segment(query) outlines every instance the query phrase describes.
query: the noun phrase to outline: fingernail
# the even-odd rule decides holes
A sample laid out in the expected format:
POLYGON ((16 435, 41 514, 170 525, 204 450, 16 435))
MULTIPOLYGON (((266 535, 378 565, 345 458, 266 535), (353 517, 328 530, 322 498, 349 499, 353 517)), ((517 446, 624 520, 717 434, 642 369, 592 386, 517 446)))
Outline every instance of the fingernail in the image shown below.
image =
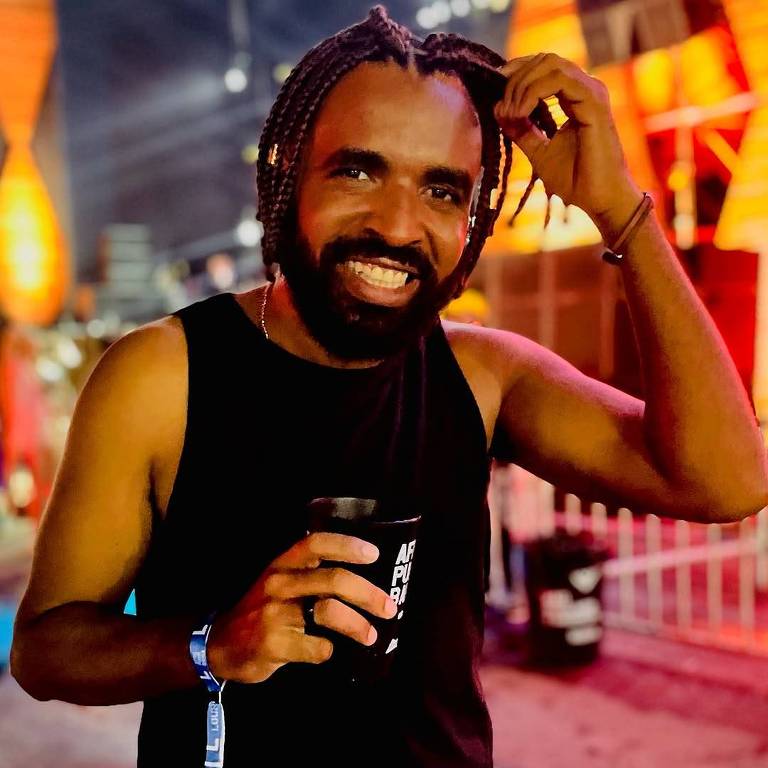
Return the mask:
POLYGON ((378 548, 374 545, 367 543, 361 546, 361 551, 364 557, 370 558, 374 560, 378 558, 379 554, 378 548))
POLYGON ((377 637, 377 632, 374 627, 370 627, 367 637, 367 641, 370 646, 376 641, 377 637))
POLYGON ((389 599, 386 606, 386 610, 389 616, 394 616, 397 611, 397 604, 391 599, 389 599))

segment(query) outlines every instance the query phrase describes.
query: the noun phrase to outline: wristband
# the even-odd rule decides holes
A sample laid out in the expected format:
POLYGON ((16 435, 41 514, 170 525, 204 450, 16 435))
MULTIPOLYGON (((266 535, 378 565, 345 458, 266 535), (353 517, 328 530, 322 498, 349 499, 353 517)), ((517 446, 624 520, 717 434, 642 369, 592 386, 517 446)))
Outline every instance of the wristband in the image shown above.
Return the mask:
POLYGON ((620 234, 613 246, 602 254, 603 260, 613 265, 618 265, 622 263, 624 257, 620 250, 629 240, 654 207, 653 199, 649 193, 645 192, 642 200, 637 207, 629 221, 620 234))
POLYGON ((224 687, 226 681, 220 681, 214 676, 209 667, 207 657, 207 645, 215 613, 210 615, 202 626, 192 632, 189 643, 189 650, 197 674, 200 679, 205 685, 208 691, 212 693, 219 693, 224 687))

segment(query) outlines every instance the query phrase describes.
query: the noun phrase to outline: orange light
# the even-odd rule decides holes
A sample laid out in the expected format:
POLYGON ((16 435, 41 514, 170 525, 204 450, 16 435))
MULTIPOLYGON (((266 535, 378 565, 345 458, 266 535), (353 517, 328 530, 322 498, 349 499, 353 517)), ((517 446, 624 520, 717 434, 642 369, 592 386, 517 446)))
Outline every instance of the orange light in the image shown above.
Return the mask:
POLYGON ((683 162, 676 162, 672 166, 667 179, 667 184, 670 190, 675 191, 680 191, 688 187, 691 182, 693 169, 687 164, 683 162))
POLYGON ((18 321, 45 324, 52 322, 61 310, 68 281, 68 261, 63 239, 53 206, 33 157, 30 146, 45 86, 49 76, 55 44, 54 11, 50 0, 32 0, 9 4, 0 3, 0 28, 5 36, 15 41, 13 47, 0 46, 0 113, 8 154, 0 176, 0 301, 5 314, 18 321))
POLYGON ((632 67, 638 104, 645 114, 652 114, 669 110, 675 107, 674 70, 674 63, 668 50, 660 49, 640 55, 632 63, 632 67))
MULTIPOLYGON (((588 216, 575 207, 570 207, 567 212, 559 198, 553 198, 550 222, 545 231, 544 224, 547 201, 542 182, 537 182, 525 206, 512 228, 505 226, 526 188, 531 172, 531 165, 520 149, 515 148, 506 201, 493 235, 486 243, 485 253, 528 253, 600 242, 600 235, 588 216)), ((582 33, 575 0, 518 0, 511 21, 506 51, 511 58, 550 50, 583 66, 587 58, 586 46, 582 33)), ((568 120, 555 96, 546 100, 557 126, 561 126, 568 120)))
POLYGON ((684 42, 680 48, 680 59, 683 89, 687 103, 699 106, 706 106, 718 104, 739 93, 741 89, 734 77, 728 71, 729 43, 725 29, 714 28, 693 36, 684 42))

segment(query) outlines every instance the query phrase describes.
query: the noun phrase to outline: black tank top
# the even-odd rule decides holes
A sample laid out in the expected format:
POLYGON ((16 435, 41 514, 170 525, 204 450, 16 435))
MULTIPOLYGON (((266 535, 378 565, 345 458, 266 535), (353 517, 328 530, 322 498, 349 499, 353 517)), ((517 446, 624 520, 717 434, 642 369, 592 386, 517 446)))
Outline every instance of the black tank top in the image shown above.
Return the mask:
MULTIPOLYGON (((489 532, 486 499, 489 471, 485 432, 477 405, 438 322, 430 336, 371 369, 338 369, 309 362, 266 340, 231 294, 221 294, 178 311, 187 339, 189 380, 186 429, 180 463, 165 518, 155 516, 151 546, 136 585, 138 617, 199 616, 234 605, 272 561, 306 533, 305 504, 320 496, 354 496, 408 501, 422 513, 422 524, 409 586, 408 606, 393 669, 386 682, 368 685, 335 683, 325 665, 287 664, 258 685, 228 683, 222 694, 226 718, 225 768, 304 765, 469 768, 491 767, 491 727, 477 672, 483 633, 485 569, 489 532)), ((139 767, 202 768, 205 754, 207 693, 201 686, 145 700, 139 736, 139 767)))

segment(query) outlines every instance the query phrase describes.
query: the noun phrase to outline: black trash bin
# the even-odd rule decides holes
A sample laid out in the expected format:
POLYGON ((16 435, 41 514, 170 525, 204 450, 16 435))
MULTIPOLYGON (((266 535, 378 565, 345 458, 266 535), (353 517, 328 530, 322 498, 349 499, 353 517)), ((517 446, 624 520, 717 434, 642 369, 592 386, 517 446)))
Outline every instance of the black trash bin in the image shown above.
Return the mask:
POLYGON ((602 566, 608 555, 608 549, 587 533, 572 534, 559 531, 552 536, 529 542, 525 547, 525 578, 530 614, 528 633, 528 658, 531 663, 544 666, 578 665, 588 663, 596 659, 603 632, 602 587, 602 566))

